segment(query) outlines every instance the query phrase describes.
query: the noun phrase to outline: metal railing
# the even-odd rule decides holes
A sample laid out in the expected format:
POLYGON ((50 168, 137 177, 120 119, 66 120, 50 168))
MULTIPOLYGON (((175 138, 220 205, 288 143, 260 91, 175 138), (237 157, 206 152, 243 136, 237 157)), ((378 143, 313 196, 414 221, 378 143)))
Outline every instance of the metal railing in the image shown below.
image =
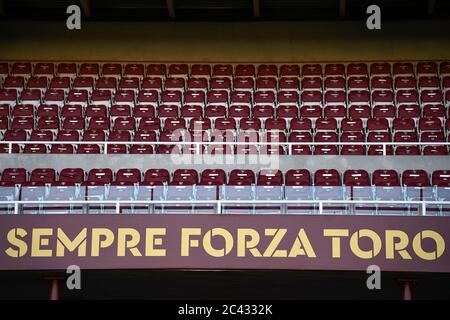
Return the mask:
POLYGON ((337 146, 382 146, 382 155, 387 156, 387 146, 450 146, 450 142, 331 142, 333 141, 327 142, 205 142, 191 141, 169 142, 154 141, 150 142, 128 141, 49 141, 0 141, 0 145, 8 145, 8 154, 13 154, 13 145, 34 145, 38 144, 51 145, 96 145, 103 146, 103 154, 108 154, 108 145, 149 145, 154 146, 163 145, 186 146, 195 146, 196 150, 195 154, 202 154, 202 150, 201 146, 257 146, 279 146, 286 147, 287 155, 292 155, 292 150, 293 146, 328 146, 332 145, 337 146))
MULTIPOLYGON (((0 206, 5 205, 14 205, 14 214, 20 214, 20 206, 37 204, 42 206, 49 205, 80 205, 84 206, 89 205, 113 205, 115 209, 115 214, 120 214, 124 205, 184 205, 188 206, 203 205, 215 206, 215 214, 222 214, 225 205, 239 205, 246 204, 254 206, 261 205, 279 205, 281 209, 275 212, 281 214, 285 214, 289 212, 287 205, 299 205, 303 204, 318 205, 318 215, 324 214, 324 205, 329 205, 331 204, 338 205, 404 205, 408 206, 415 205, 420 206, 422 216, 428 215, 427 206, 449 206, 448 210, 450 213, 450 201, 417 201, 411 200, 407 201, 387 200, 63 200, 13 200, 9 201, 0 201, 0 206)), ((429 214, 437 216, 440 214, 429 214)), ((181 211, 187 209, 178 209, 181 211)))

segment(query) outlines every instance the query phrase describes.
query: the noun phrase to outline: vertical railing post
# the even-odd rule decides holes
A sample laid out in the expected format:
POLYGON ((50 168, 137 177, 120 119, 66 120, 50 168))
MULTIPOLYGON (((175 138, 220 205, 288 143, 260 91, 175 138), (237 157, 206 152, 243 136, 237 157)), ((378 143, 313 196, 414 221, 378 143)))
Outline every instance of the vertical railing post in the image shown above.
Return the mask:
POLYGON ((222 210, 221 201, 219 201, 221 200, 217 201, 217 214, 222 214, 222 210))
POLYGON ((120 214, 120 202, 116 202, 116 214, 120 214))
POLYGON ((323 202, 321 201, 319 201, 319 214, 322 215, 323 213, 323 202))
POLYGON ((426 203, 424 200, 422 203, 422 215, 425 216, 426 214, 426 203))
POLYGON ((103 143, 104 147, 104 153, 105 155, 108 154, 107 147, 107 142, 106 141, 103 143))
POLYGON ((12 143, 10 143, 12 142, 8 143, 8 154, 12 154, 12 143))
POLYGON ((49 300, 59 300, 59 279, 53 278, 55 279, 49 279, 49 300))
POLYGON ((383 156, 386 156, 387 154, 387 147, 386 143, 383 143, 382 147, 383 145, 383 156))
POLYGON ((415 283, 414 283, 415 281, 411 279, 399 279, 400 284, 401 283, 403 291, 403 300, 412 300, 413 298, 413 287, 415 283))
POLYGON ((19 212, 19 206, 18 202, 15 202, 14 205, 14 214, 18 214, 19 212))

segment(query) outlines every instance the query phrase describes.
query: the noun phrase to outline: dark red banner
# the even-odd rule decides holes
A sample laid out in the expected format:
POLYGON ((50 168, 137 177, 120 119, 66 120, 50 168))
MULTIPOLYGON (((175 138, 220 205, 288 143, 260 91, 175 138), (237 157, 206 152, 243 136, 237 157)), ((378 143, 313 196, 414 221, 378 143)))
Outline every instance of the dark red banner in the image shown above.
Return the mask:
POLYGON ((0 270, 40 270, 65 269, 72 264, 84 269, 280 269, 305 270, 366 270, 369 265, 377 265, 384 271, 450 272, 450 257, 448 245, 450 237, 450 217, 413 217, 285 215, 4 215, 0 216, 0 270))

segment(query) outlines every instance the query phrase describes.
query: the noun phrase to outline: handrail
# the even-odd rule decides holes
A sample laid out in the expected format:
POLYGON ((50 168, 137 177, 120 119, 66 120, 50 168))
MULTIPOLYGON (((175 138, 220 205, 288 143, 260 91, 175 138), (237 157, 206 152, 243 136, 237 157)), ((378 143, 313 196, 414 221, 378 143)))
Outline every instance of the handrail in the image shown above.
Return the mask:
POLYGON ((14 213, 19 215, 19 205, 32 204, 37 204, 41 205, 50 204, 80 204, 84 205, 95 204, 111 204, 115 205, 117 215, 121 212, 121 205, 126 204, 184 204, 188 205, 203 204, 216 205, 216 213, 221 214, 222 212, 222 205, 227 204, 253 204, 251 205, 266 204, 318 204, 319 210, 319 214, 323 214, 323 204, 391 204, 420 205, 422 209, 422 215, 427 215, 427 210, 426 209, 427 205, 450 205, 450 201, 419 201, 415 200, 409 201, 387 200, 62 200, 14 200, 10 201, 0 201, 0 205, 14 205, 14 213))
POLYGON ((20 144, 25 145, 45 144, 50 145, 100 145, 104 146, 104 153, 107 154, 107 146, 110 145, 193 145, 197 147, 197 154, 201 154, 200 146, 205 145, 205 146, 214 145, 225 146, 229 145, 234 146, 247 146, 251 145, 264 146, 287 146, 289 151, 288 154, 291 154, 292 146, 326 146, 330 145, 343 146, 347 145, 352 146, 362 145, 365 146, 370 146, 374 145, 383 147, 383 155, 387 155, 387 146, 450 146, 450 142, 330 142, 250 142, 215 142, 193 141, 168 142, 154 141, 147 141, 143 142, 135 141, 0 141, 0 145, 8 144, 8 154, 12 154, 12 146, 20 144))

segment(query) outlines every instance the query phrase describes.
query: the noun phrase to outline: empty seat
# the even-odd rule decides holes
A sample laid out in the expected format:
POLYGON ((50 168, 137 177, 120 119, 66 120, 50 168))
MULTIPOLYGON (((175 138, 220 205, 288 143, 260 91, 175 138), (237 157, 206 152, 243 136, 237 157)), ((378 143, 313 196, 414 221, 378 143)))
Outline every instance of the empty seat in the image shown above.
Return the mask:
POLYGON ((141 90, 138 95, 137 100, 139 104, 144 105, 151 105, 155 106, 157 105, 159 100, 158 91, 156 90, 141 90))
POLYGON ((189 78, 187 82, 187 90, 191 90, 198 91, 206 92, 208 88, 208 82, 206 78, 189 78))
POLYGON ((376 118, 394 118, 396 115, 396 107, 393 105, 378 105, 373 107, 373 117, 376 118))
POLYGON ((228 92, 224 90, 212 90, 208 92, 207 97, 207 103, 210 105, 218 105, 216 104, 223 105, 227 105, 228 103, 228 92))
POLYGON ((31 117, 14 117, 11 124, 11 129, 16 130, 30 130, 34 129, 34 119, 31 117))
POLYGON ((322 117, 322 112, 323 110, 321 106, 319 105, 305 105, 300 108, 300 117, 307 118, 318 118, 322 117))
POLYGON ((124 169, 121 169, 117 170, 114 182, 112 183, 123 185, 131 185, 139 183, 141 180, 141 173, 139 169, 133 168, 128 168, 124 169))
POLYGON ((73 77, 76 75, 77 71, 77 65, 74 63, 59 63, 57 67, 57 74, 60 76, 68 76, 73 77))
POLYGON ((34 117, 34 106, 30 104, 16 104, 12 109, 12 116, 15 117, 34 117))
POLYGON ((368 73, 368 68, 366 64, 364 63, 351 63, 347 65, 347 75, 350 76, 366 76, 368 73))
POLYGON ((370 73, 372 76, 379 75, 385 75, 387 76, 391 74, 391 67, 389 63, 372 63, 370 66, 370 73))
POLYGON ((254 105, 275 105, 275 96, 274 92, 270 91, 258 91, 254 93, 254 105))
POLYGON ((282 65, 280 68, 280 76, 283 77, 300 77, 300 67, 297 65, 282 65))
POLYGON ((348 89, 349 91, 358 90, 368 90, 369 88, 369 80, 367 76, 349 76, 348 80, 347 81, 348 89))
POLYGON ((279 104, 288 105, 298 105, 299 101, 299 96, 297 92, 295 91, 279 91, 277 96, 277 100, 279 104))
POLYGON ((396 75, 414 75, 414 68, 412 63, 409 63, 404 62, 400 63, 394 63, 393 68, 394 77, 396 75))
MULTIPOLYGON (((347 199, 354 200, 372 200, 373 198, 372 190, 370 182, 370 176, 366 170, 347 170, 344 172, 343 179, 344 184, 346 187, 346 195, 347 199)), ((359 211, 374 211, 376 210, 373 205, 365 205, 367 206, 357 204, 353 206, 350 210, 359 211)))
POLYGON ((419 76, 422 75, 430 75, 428 76, 436 75, 438 71, 438 67, 436 63, 432 62, 419 62, 417 65, 417 73, 419 76))
POLYGON ((236 122, 234 118, 217 118, 215 122, 215 129, 223 131, 230 130, 236 130, 236 122))
POLYGON ((268 77, 258 77, 256 81, 256 90, 263 91, 268 91, 276 93, 277 91, 277 82, 276 78, 268 77))
POLYGON ((187 64, 171 64, 169 67, 168 71, 168 75, 171 77, 175 77, 174 76, 187 78, 189 74, 189 68, 187 64))
POLYGON ((370 83, 372 90, 373 91, 378 90, 382 90, 387 91, 392 90, 393 82, 391 77, 387 76, 377 76, 373 77, 370 83))
POLYGON ((376 131, 381 132, 379 131, 389 132, 389 123, 387 119, 385 118, 369 118, 367 122, 367 131, 376 131))
POLYGON ((419 129, 421 132, 428 131, 434 131, 434 132, 443 130, 442 129, 442 124, 439 118, 435 117, 431 117, 427 118, 421 118, 419 121, 419 129))
MULTIPOLYGON (((139 91, 139 77, 136 76, 144 76, 143 75, 143 70, 142 68, 142 73, 137 75, 134 77, 122 77, 119 83, 119 84, 118 88, 122 90, 131 90, 136 93, 137 92, 139 91)), ((130 71, 128 72, 133 72, 131 73, 137 72, 139 73, 139 71, 128 70, 130 71)))
POLYGON ((149 77, 165 78, 167 72, 166 67, 164 64, 149 64, 147 67, 146 71, 146 75, 149 77))
MULTIPOLYGON (((436 197, 438 201, 449 201, 450 199, 450 171, 448 170, 437 170, 432 173, 432 185, 437 187, 436 188, 436 197)), ((444 206, 447 210, 448 212, 448 206, 444 206)))
MULTIPOLYGON (((335 169, 320 169, 315 172, 314 176, 315 194, 315 199, 320 200, 339 200, 343 198, 343 192, 341 180, 339 172, 335 169)), ((333 210, 335 206, 331 208, 333 210)))
MULTIPOLYGON (((409 200, 432 200, 432 190, 428 176, 427 172, 423 170, 405 170, 402 174, 402 185, 405 186, 405 197, 409 200)), ((420 206, 416 206, 413 205, 409 207, 411 211, 415 208, 416 212, 420 206)))
POLYGON ((253 117, 258 118, 272 118, 274 114, 274 110, 273 106, 269 105, 261 105, 253 107, 252 112, 253 117))
POLYGON ((301 84, 301 88, 304 90, 310 90, 314 91, 318 90, 321 91, 322 89, 322 78, 320 77, 305 77, 304 79, 303 77, 301 84))
POLYGON ((297 106, 289 105, 279 105, 276 109, 276 116, 279 118, 298 118, 299 116, 299 110, 297 106))
POLYGON ((161 78, 145 78, 142 80, 141 87, 141 92, 155 92, 157 93, 162 91, 163 82, 161 78))
POLYGON ((0 185, 1 187, 18 185, 23 184, 27 181, 27 174, 26 169, 22 168, 5 168, 2 173, 1 178, 0 185))
POLYGON ((231 105, 237 105, 241 106, 246 105, 250 106, 252 102, 252 99, 251 92, 245 91, 233 91, 231 95, 231 97, 230 101, 231 105))
POLYGON ((298 78, 290 77, 281 77, 279 81, 279 90, 282 91, 293 91, 298 92, 300 89, 300 83, 298 78))
POLYGON ((401 118, 413 118, 418 119, 420 116, 420 108, 418 104, 403 104, 398 107, 398 117, 401 118))
POLYGON ((423 117, 435 117, 442 118, 442 119, 446 117, 446 110, 443 104, 425 104, 422 109, 423 117))
POLYGON ((210 80, 210 89, 211 91, 222 90, 226 92, 228 92, 231 88, 231 82, 230 78, 224 77, 215 77, 210 80))
POLYGON ((325 77, 330 77, 340 76, 344 77, 346 73, 345 70, 345 66, 342 64, 327 64, 325 67, 325 77))
POLYGON ((402 77, 397 77, 395 80, 395 89, 398 90, 412 90, 416 89, 417 85, 416 78, 412 76, 400 76, 402 77))
MULTIPOLYGON (((403 199, 403 195, 402 190, 400 186, 400 182, 398 174, 395 170, 387 169, 377 169, 372 174, 372 183, 375 187, 375 198, 381 200, 395 200, 399 201, 403 199)), ((382 205, 382 208, 379 208, 379 210, 386 207, 386 205, 382 205)))
POLYGON ((303 77, 307 77, 322 76, 322 66, 319 64, 306 64, 302 66, 302 75, 303 77))
MULTIPOLYGON (((257 184, 255 188, 255 200, 265 200, 263 201, 273 200, 278 201, 283 199, 283 173, 279 170, 274 170, 266 169, 259 172, 257 176, 257 184)), ((257 213, 264 212, 273 212, 277 213, 281 211, 283 206, 281 203, 266 203, 262 204, 258 204, 254 207, 257 213)))
POLYGON ((92 130, 109 130, 110 128, 110 119, 107 117, 92 117, 89 121, 88 128, 92 130))
MULTIPOLYGON (((305 169, 291 169, 285 172, 285 200, 312 200, 313 196, 312 179, 309 171, 305 169)), ((287 204, 287 212, 306 212, 311 213, 314 209, 314 205, 308 204, 287 204)))
POLYGON ((337 120, 333 118, 320 118, 316 120, 316 130, 319 131, 337 131, 337 120))
POLYGON ((370 102, 370 95, 368 91, 364 90, 356 90, 348 93, 348 102, 350 105, 357 104, 361 105, 362 104, 369 104, 370 102))
POLYGON ((346 87, 346 82, 344 77, 339 77, 335 76, 331 77, 325 78, 324 85, 325 90, 329 90, 344 91, 346 87))
POLYGON ((321 91, 318 91, 307 90, 303 91, 301 95, 301 99, 302 105, 313 105, 322 104, 323 100, 323 96, 321 91))
POLYGON ((59 178, 56 184, 60 185, 61 184, 70 185, 81 184, 84 180, 84 170, 80 168, 63 168, 59 173, 59 178))
POLYGON ((345 132, 346 131, 350 131, 354 132, 356 131, 363 132, 364 130, 364 128, 362 120, 360 119, 358 119, 346 118, 342 120, 341 125, 341 131, 345 132))
POLYGON ((164 83, 164 87, 166 91, 179 91, 183 92, 185 89, 186 83, 184 78, 180 77, 169 77, 171 78, 167 78, 164 83))
POLYGON ((196 77, 209 78, 211 74, 211 66, 207 64, 194 64, 191 66, 191 70, 190 74, 192 77, 196 77))
POLYGON ((233 105, 235 106, 231 106, 228 110, 228 116, 231 118, 246 118, 250 116, 250 107, 247 105, 233 105))
POLYGON ((233 84, 233 88, 234 90, 247 91, 251 91, 254 89, 255 85, 253 78, 254 77, 238 77, 234 79, 233 84))

